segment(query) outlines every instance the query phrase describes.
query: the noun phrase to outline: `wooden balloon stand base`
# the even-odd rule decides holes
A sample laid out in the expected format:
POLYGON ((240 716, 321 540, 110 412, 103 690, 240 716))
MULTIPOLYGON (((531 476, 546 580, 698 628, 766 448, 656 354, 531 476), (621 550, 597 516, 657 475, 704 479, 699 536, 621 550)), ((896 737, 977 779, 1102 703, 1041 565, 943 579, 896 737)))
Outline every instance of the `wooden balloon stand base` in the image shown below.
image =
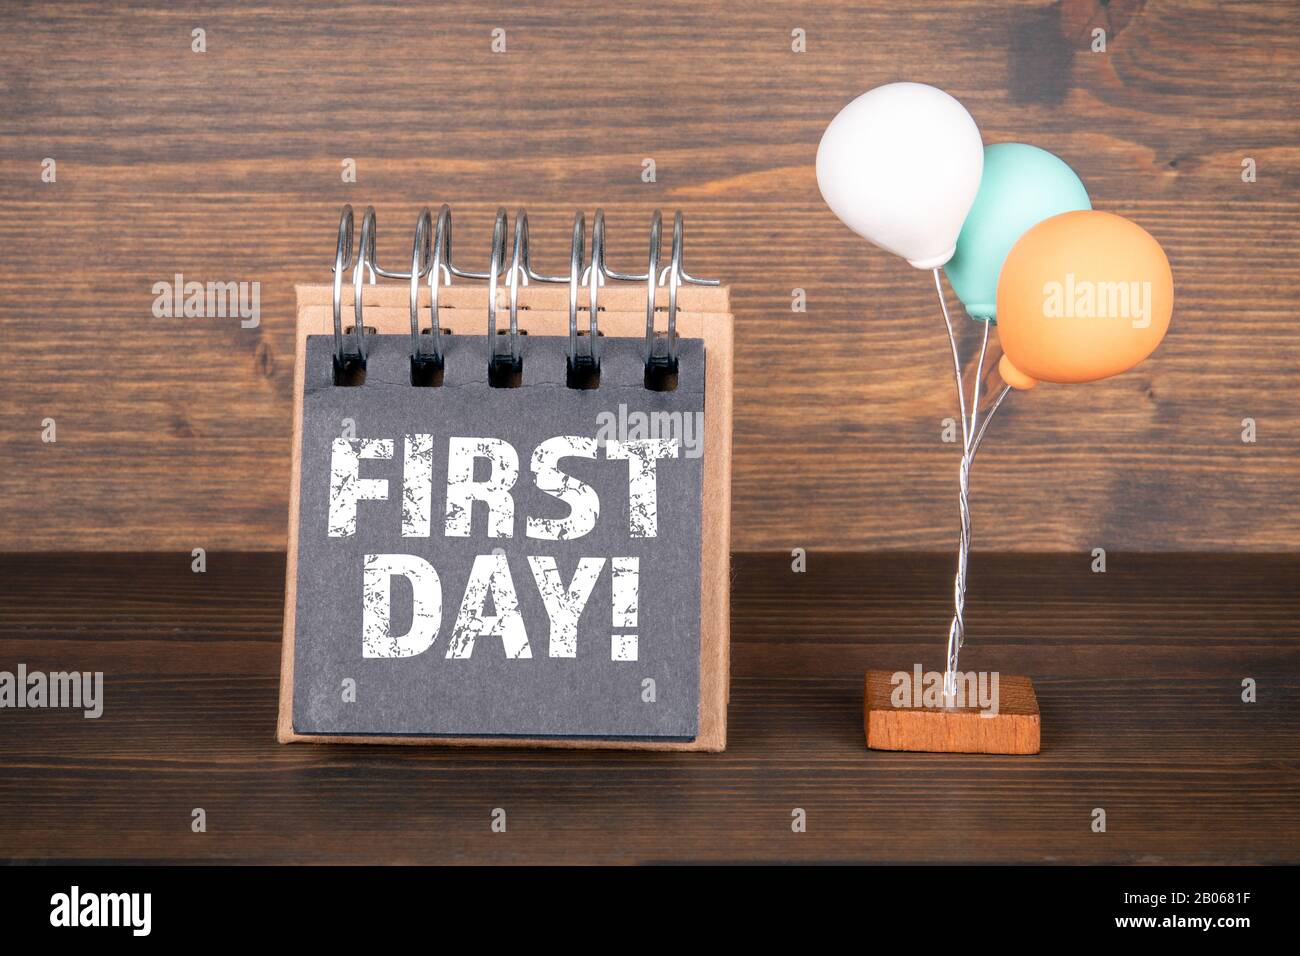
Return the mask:
MULTIPOLYGON (((986 700, 977 705, 974 693, 958 700, 969 706, 937 706, 909 687, 900 689, 903 676, 912 679, 911 672, 873 671, 865 673, 864 720, 867 747, 876 750, 1024 755, 1038 753, 1040 749, 1040 714, 1032 682, 1027 676, 999 676, 995 703, 986 700)), ((915 684, 921 684, 917 673, 915 684)))

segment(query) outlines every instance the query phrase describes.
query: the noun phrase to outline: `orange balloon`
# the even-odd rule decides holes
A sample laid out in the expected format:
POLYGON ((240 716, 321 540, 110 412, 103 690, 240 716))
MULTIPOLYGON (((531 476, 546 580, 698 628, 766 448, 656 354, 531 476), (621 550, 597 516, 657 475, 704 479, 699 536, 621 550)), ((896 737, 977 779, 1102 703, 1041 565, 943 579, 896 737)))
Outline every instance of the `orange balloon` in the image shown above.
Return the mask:
POLYGON ((1008 254, 1001 271, 997 293, 997 327, 1004 354, 998 367, 1005 382, 1017 389, 1031 389, 1037 382, 1078 383, 1106 378, 1129 370, 1151 354, 1167 333, 1173 306, 1173 280, 1167 257, 1156 239, 1134 222, 1109 212, 1087 210, 1064 213, 1044 220, 1024 233, 1008 254))

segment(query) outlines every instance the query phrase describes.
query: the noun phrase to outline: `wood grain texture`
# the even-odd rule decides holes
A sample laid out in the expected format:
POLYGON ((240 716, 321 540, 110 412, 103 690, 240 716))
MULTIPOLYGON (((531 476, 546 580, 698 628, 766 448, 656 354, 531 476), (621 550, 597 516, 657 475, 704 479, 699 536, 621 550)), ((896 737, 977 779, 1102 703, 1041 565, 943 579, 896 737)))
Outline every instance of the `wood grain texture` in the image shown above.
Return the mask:
POLYGON ((0 667, 105 671, 105 710, 98 721, 67 711, 0 711, 0 857, 16 860, 118 860, 522 863, 748 861, 1235 863, 1300 863, 1300 557, 1115 554, 1105 575, 1075 556, 1003 556, 972 561, 965 666, 1032 675, 1043 717, 1043 752, 1035 756, 888 753, 864 749, 862 672, 920 662, 929 670, 942 663, 950 557, 815 554, 800 575, 780 556, 737 555, 733 601, 733 676, 727 752, 707 754, 373 747, 284 747, 275 742, 283 562, 280 556, 211 554, 207 574, 193 574, 184 555, 19 555, 0 558, 0 667), (1244 677, 1258 681, 1258 703, 1240 701, 1244 677), (208 833, 189 831, 194 807, 207 811, 208 833), (489 830, 496 806, 508 811, 508 833, 489 830), (791 832, 792 809, 807 811, 807 833, 791 832), (1095 807, 1107 811, 1107 833, 1090 831, 1095 807))
MULTIPOLYGON (((986 715, 976 704, 977 698, 971 695, 954 707, 925 707, 920 702, 921 684, 914 679, 912 667, 894 670, 869 670, 864 676, 864 727, 866 743, 870 749, 891 751, 1021 755, 1038 754, 1041 746, 1041 723, 1039 710, 1031 679, 1022 676, 1000 675, 997 693, 989 698, 995 705, 986 715), (892 693, 897 686, 893 678, 901 671, 910 681, 906 705, 893 703, 892 693)), ((965 693, 975 694, 974 686, 965 693)))
MULTIPOLYGON (((283 549, 289 479, 294 283, 326 280, 341 203, 378 206, 380 259, 401 261, 420 205, 453 204, 458 248, 487 250, 495 206, 526 206, 541 269, 561 268, 573 209, 607 209, 611 265, 639 263, 652 208, 685 210, 688 269, 732 284, 737 330, 734 546, 738 548, 947 549, 956 535, 956 449, 939 441, 940 421, 955 409, 942 324, 927 277, 851 235, 820 202, 812 165, 823 126, 852 96, 878 83, 909 77, 948 88, 970 108, 988 142, 1027 140, 1059 154, 1080 172, 1098 207, 1133 217, 1166 246, 1177 286, 1173 327, 1161 350, 1136 370, 1107 382, 1014 395, 995 422, 973 480, 976 548, 1294 551, 1300 543, 1300 348, 1293 311, 1300 292, 1299 110, 1300 6, 1265 2, 955 2, 726 5, 668 0, 654 10, 572 3, 227 5, 27 4, 8 11, 0 48, 1 245, 0 328, 6 350, 0 401, 0 546, 9 549, 283 549), (151 286, 179 272, 189 279, 261 281, 261 326, 247 330, 231 319, 153 319, 151 286), (1107 52, 1088 53, 1094 25, 1108 29, 1107 52), (42 158, 57 159, 57 183, 40 182, 42 158), (807 290, 808 313, 791 312, 791 289, 807 290), (207 30, 207 53, 189 52, 194 27, 207 30), (507 29, 507 53, 489 51, 494 27, 507 29), (44 418, 57 420, 58 444, 40 442, 44 418), (1239 440, 1244 417, 1258 422, 1258 443, 1239 440), (808 52, 790 52, 793 28, 807 30, 808 52), (657 183, 641 183, 642 158, 656 159, 657 183), (341 182, 343 158, 357 160, 358 182, 341 182), (1257 160, 1258 182, 1241 182, 1243 158, 1257 160)), ((977 330, 962 321, 968 353, 977 330)))

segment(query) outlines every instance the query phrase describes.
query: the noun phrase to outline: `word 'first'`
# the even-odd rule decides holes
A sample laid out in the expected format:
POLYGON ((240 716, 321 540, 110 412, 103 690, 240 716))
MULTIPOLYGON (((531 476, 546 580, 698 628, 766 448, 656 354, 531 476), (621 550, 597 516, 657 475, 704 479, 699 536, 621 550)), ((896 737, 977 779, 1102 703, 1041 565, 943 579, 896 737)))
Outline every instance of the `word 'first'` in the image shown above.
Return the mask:
MULTIPOLYGON (((658 523, 656 462, 680 457, 680 441, 675 439, 598 440, 584 436, 560 435, 541 442, 531 454, 530 469, 537 489, 569 506, 569 514, 562 518, 526 517, 526 537, 542 540, 571 540, 583 537, 595 527, 601 509, 596 489, 558 467, 563 458, 597 459, 602 446, 605 459, 628 461, 628 534, 634 538, 656 538, 658 523)), ((508 441, 484 437, 450 437, 448 444, 444 536, 470 537, 473 503, 479 501, 488 505, 488 537, 513 538, 515 503, 512 492, 520 477, 519 453, 508 441), (479 481, 474 478, 476 461, 488 461, 488 475, 479 481)), ((392 439, 334 439, 332 444, 329 495, 328 536, 347 537, 356 534, 358 501, 388 501, 388 479, 360 477, 362 460, 393 460, 396 446, 392 439)), ((432 434, 404 435, 401 523, 403 537, 429 537, 432 521, 434 448, 432 434)))

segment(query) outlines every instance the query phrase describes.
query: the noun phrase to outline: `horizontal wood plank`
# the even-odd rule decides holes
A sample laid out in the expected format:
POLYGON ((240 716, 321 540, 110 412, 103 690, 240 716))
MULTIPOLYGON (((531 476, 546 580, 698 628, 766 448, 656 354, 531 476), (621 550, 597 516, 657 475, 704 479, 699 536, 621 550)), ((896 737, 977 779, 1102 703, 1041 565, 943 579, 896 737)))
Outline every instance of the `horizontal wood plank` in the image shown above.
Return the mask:
MULTIPOLYGON (((1299 7, 1280 3, 1151 2, 963 3, 658 4, 655 14, 587 4, 314 4, 309 15, 292 5, 25 5, 11 12, 1 42, 0 237, 10 269, 0 270, 0 331, 7 351, 0 400, 0 545, 7 549, 282 549, 288 493, 294 283, 327 280, 340 205, 378 206, 380 260, 402 262, 419 207, 452 203, 463 262, 486 260, 493 209, 527 207, 539 268, 562 269, 574 209, 606 208, 612 266, 639 266, 651 209, 685 210, 688 269, 729 282, 737 321, 734 540, 738 548, 944 549, 956 535, 956 449, 940 440, 942 420, 955 412, 944 331, 929 278, 851 235, 819 200, 813 169, 816 142, 831 115, 867 86, 909 77, 946 87, 970 108, 988 142, 1027 140, 1058 153, 1079 171, 1098 207, 1134 217, 1166 246, 1177 284, 1174 324, 1162 349, 1136 370, 1107 382, 1012 396, 993 428, 973 481, 976 546, 1000 550, 1295 550, 1300 543, 1300 353, 1293 304, 1300 296, 1300 146, 1296 141, 1299 7), (153 318, 153 284, 180 274, 198 281, 260 281, 262 320, 153 318), (1108 29, 1106 53, 1089 53, 1093 27, 1108 29), (207 53, 189 52, 194 27, 207 30, 207 53), (507 53, 491 53, 491 30, 506 29, 507 53), (791 52, 793 28, 807 30, 807 53, 791 52), (45 418, 57 421, 58 444, 40 441, 45 418), (1242 444, 1243 418, 1256 420, 1258 442, 1242 444), (57 160, 57 182, 41 182, 43 158, 57 160), (357 160, 357 183, 341 181, 343 159, 357 160), (790 311, 794 288, 806 290, 808 312, 790 311), (642 159, 656 160, 656 183, 641 182, 642 159), (1242 183, 1241 162, 1258 163, 1258 182, 1242 183)), ((974 352, 976 328, 962 319, 965 352, 974 352)))
POLYGON ((806 573, 793 573, 784 555, 736 555, 733 603, 733 667, 728 750, 719 755, 356 746, 282 746, 274 742, 283 562, 277 555, 210 554, 206 574, 193 574, 185 556, 122 554, 11 555, 0 558, 0 668, 104 670, 105 713, 95 721, 70 711, 3 711, 0 719, 0 856, 13 860, 632 863, 726 861, 1300 863, 1300 600, 1294 588, 1300 560, 1293 556, 1114 556, 1105 575, 1070 555, 981 556, 973 564, 964 667, 1032 676, 1042 716, 1042 753, 1034 756, 885 753, 864 747, 862 674, 867 671, 940 667, 952 561, 945 555, 848 555, 813 552, 806 573), (494 807, 508 810, 508 833, 489 831, 494 807), (194 807, 206 809, 208 833, 189 831, 194 807), (807 833, 791 833, 792 809, 807 811, 807 833), (1258 703, 1240 700, 1245 677, 1258 682, 1258 703), (1095 807, 1107 810, 1107 833, 1090 830, 1095 807))

